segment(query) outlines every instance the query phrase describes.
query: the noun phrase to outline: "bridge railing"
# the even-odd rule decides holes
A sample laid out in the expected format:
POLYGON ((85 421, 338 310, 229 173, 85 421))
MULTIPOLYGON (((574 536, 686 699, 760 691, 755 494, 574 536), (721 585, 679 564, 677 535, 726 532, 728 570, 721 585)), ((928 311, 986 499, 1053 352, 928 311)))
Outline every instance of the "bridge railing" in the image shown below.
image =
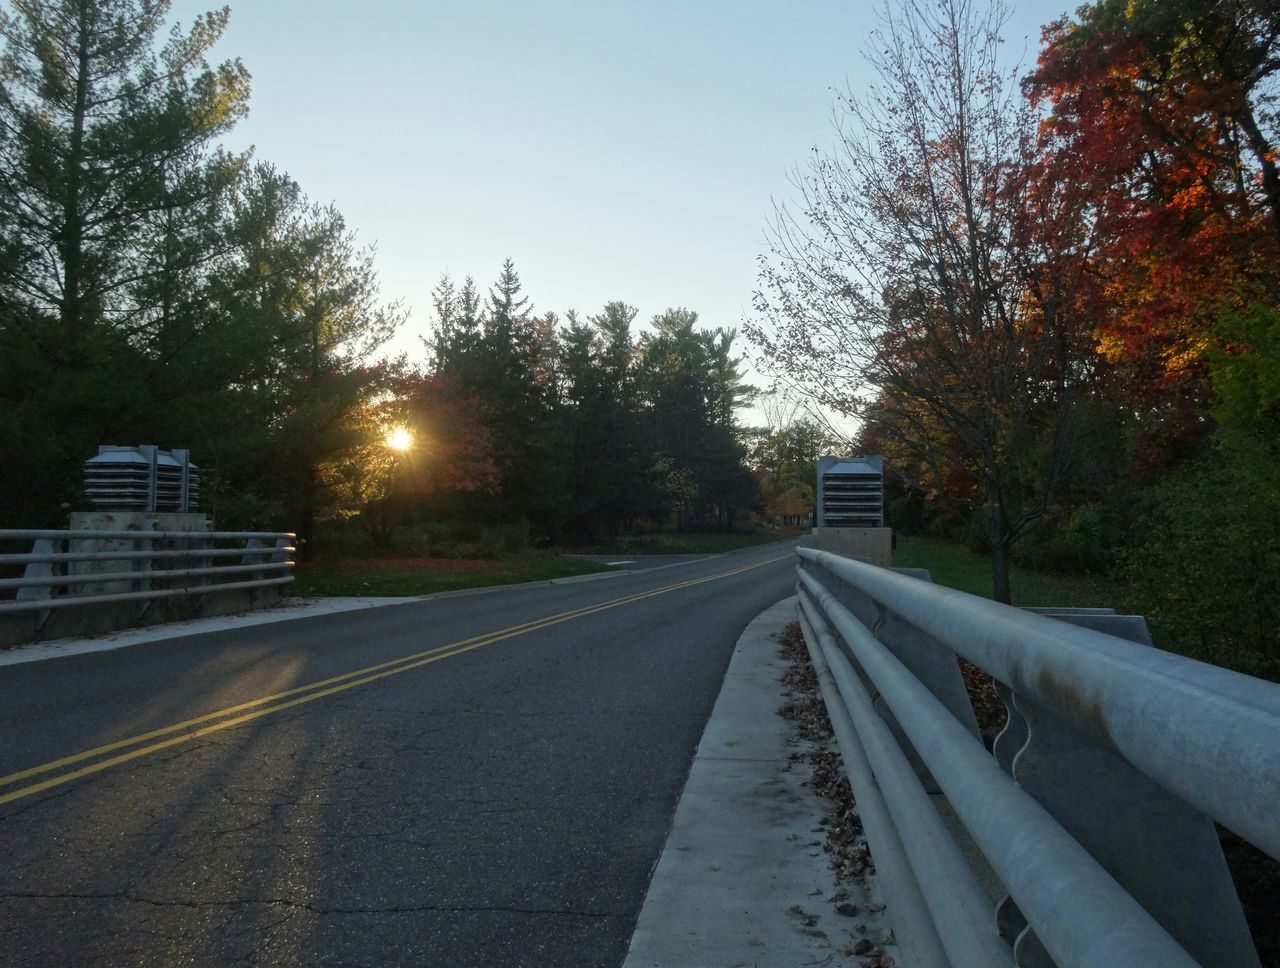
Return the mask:
POLYGON ((26 612, 46 616, 54 610, 135 602, 144 608, 159 599, 200 597, 236 591, 253 591, 285 585, 293 581, 294 533, 283 532, 228 531, 0 530, 0 547, 30 546, 30 551, 0 553, 0 616, 26 612), (21 576, 4 577, 21 569, 21 576))
POLYGON ((1101 609, 1025 611, 931 584, 926 573, 889 569, 801 547, 798 590, 800 618, 907 965, 992 966, 1201 965, 1257 966, 1259 962, 1221 848, 1215 822, 1280 858, 1280 686, 1153 648, 1142 620, 1101 609), (982 740, 956 656, 991 674, 1007 710, 1007 721, 990 752, 982 740))

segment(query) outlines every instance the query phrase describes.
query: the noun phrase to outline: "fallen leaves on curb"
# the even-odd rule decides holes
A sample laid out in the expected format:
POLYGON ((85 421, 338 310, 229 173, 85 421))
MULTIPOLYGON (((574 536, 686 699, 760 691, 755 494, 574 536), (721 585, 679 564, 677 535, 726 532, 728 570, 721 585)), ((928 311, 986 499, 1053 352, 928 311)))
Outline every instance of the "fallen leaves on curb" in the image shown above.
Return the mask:
MULTIPOLYGON (((805 744, 805 749, 792 754, 792 761, 809 765, 811 774, 805 784, 826 801, 828 809, 819 829, 827 834, 821 849, 829 854, 838 882, 858 882, 875 871, 850 785, 844 772, 840 754, 829 745, 834 735, 808 651, 797 623, 791 623, 780 636, 779 654, 788 665, 782 678, 786 699, 778 713, 793 725, 793 742, 805 744)), ((878 949, 875 943, 865 936, 838 949, 847 956, 856 957, 865 968, 892 968, 895 959, 878 949)), ((840 887, 828 901, 837 902, 834 910, 842 916, 852 918, 860 913, 858 906, 847 901, 849 893, 840 887)), ((801 911, 798 907, 787 911, 794 918, 801 911)), ((866 926, 858 924, 859 933, 865 933, 866 926)))

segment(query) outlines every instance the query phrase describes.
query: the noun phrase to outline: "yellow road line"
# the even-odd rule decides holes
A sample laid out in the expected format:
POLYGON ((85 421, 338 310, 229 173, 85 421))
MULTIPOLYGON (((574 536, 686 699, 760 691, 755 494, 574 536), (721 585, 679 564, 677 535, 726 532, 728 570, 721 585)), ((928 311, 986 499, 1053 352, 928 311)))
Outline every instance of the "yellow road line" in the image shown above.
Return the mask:
POLYGON ((616 607, 685 588, 739 574, 792 557, 784 555, 736 569, 643 592, 547 617, 416 653, 228 707, 174 724, 87 750, 1 777, 0 786, 47 773, 160 737, 165 739, 8 792, 0 795, 1 805, 208 734, 237 726, 255 719, 510 638, 616 607))
POLYGON ((55 760, 1 777, 0 787, 17 781, 162 736, 189 729, 194 726, 258 706, 363 676, 384 669, 412 662, 418 659, 473 643, 485 641, 496 635, 508 636, 517 632, 532 631, 553 619, 560 620, 586 615, 608 607, 614 607, 659 594, 740 573, 782 559, 776 558, 743 568, 698 579, 677 583, 647 592, 637 593, 597 605, 589 606, 452 643, 408 655, 220 709, 200 716, 55 760))

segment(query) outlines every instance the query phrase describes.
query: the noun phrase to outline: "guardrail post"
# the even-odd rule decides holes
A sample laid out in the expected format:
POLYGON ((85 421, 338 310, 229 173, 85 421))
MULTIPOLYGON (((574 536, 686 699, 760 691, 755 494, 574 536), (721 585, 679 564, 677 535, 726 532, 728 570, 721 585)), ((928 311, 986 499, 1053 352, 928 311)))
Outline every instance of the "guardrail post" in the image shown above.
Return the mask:
MULTIPOLYGON (((291 546, 289 540, 284 538, 277 538, 274 543, 275 553, 269 559, 271 563, 283 563, 289 561, 289 552, 283 550, 291 546)), ((277 595, 277 598, 283 597, 283 591, 277 595)))
MULTIPOLYGON (((255 549, 264 549, 268 547, 267 543, 257 538, 248 538, 246 542, 245 549, 246 553, 242 559, 242 564, 260 564, 274 560, 274 556, 269 556, 259 552, 255 553, 255 549)), ((251 605, 256 605, 258 598, 258 589, 251 589, 249 593, 251 605)), ((250 574, 253 579, 259 579, 265 577, 267 573, 263 571, 255 571, 250 574)))
POLYGON ((995 759, 1006 772, 1013 774, 1013 762, 1016 755, 1026 744, 1028 727, 1022 713, 1017 709, 1012 689, 998 680, 994 680, 996 693, 1004 705, 1006 713, 1006 720, 1004 726, 994 740, 992 753, 995 759))
MULTIPOLYGON (((52 595, 52 587, 47 585, 18 588, 16 601, 37 601, 50 599, 52 595)), ((56 565, 51 562, 27 562, 24 571, 23 578, 51 578, 55 576, 56 565)), ((32 555, 44 555, 57 553, 57 542, 49 539, 38 539, 33 542, 32 555)), ((33 623, 34 631, 37 636, 43 631, 52 615, 52 610, 46 609, 36 612, 33 623)))
MULTIPOLYGON (((154 530, 155 526, 153 522, 148 521, 138 533, 138 537, 135 541, 135 550, 140 552, 149 551, 153 553, 151 557, 138 559, 132 562, 132 571, 155 571, 158 559, 155 554, 157 550, 155 537, 146 535, 148 531, 154 530)), ((134 578, 132 582, 133 590, 138 593, 152 591, 152 581, 148 578, 134 578)), ((140 601, 136 611, 136 618, 140 620, 144 618, 154 604, 155 599, 149 598, 140 601)))
MULTIPOLYGON (((258 538, 254 537, 246 539, 244 553, 241 558, 241 563, 246 565, 253 564, 259 564, 263 562, 265 557, 261 550, 268 547, 265 542, 258 538)), ((259 572, 253 572, 253 577, 260 577, 259 572)))
MULTIPOLYGON (((1107 607, 1025 607, 1024 611, 1060 618, 1070 616, 1073 623, 1148 645, 1152 644, 1144 620, 1137 616, 1124 616, 1117 625, 1114 609, 1107 607), (1141 624, 1140 628, 1131 622, 1136 618, 1141 624)), ((996 691, 1006 709, 1006 724, 994 741, 993 754, 1000 765, 1012 775, 1014 757, 1026 745, 1028 727, 1025 719, 1016 706, 1013 691, 998 680, 994 680, 996 691)))
MULTIPOLYGON (((876 627, 884 610, 866 594, 841 581, 822 564, 802 558, 800 567, 811 574, 838 601, 847 608, 868 628, 876 627)), ((851 665, 876 706, 877 690, 856 661, 851 660, 851 665)), ((898 739, 905 738, 892 714, 883 709, 882 714, 898 739)), ((924 773, 921 780, 929 783, 933 782, 924 773)), ((870 561, 864 558, 857 559, 870 561)))
MULTIPOLYGON (((1259 961, 1212 821, 1123 760, 1025 696, 1014 694, 1014 703, 1026 726, 1026 741, 1013 760, 1013 777, 1202 965, 1218 964, 1257 968, 1259 961)), ((1099 614, 1095 609, 1082 612, 1040 610, 1051 617, 1150 646, 1151 638, 1142 617, 1099 614)), ((1024 918, 1013 945, 1019 965, 1040 966, 1053 964, 1024 918)), ((1007 898, 999 917, 1003 930, 1013 929, 1021 917, 1007 898)), ((1064 686, 1063 702, 1074 701, 1064 686)))
MULTIPOLYGON (((1051 960, 1038 939, 1029 929, 1027 921, 1012 897, 1006 894, 996 906, 996 922, 1001 935, 1013 946, 1020 965, 1042 968, 1053 968, 1051 960)), ((1005 707, 1006 717, 1005 725, 994 741, 992 752, 999 765, 1012 776, 1015 771, 1015 759, 1028 745, 1030 726, 1013 690, 998 680, 993 680, 996 692, 1005 707)), ((1062 618, 1068 615, 1114 616, 1114 608, 1050 608, 1028 607, 1026 611, 1062 618)), ((1151 644, 1149 636, 1144 644, 1151 644)))
MULTIPOLYGON (((191 545, 193 549, 207 549, 212 547, 212 541, 203 532, 192 532, 191 545)), ((188 578, 188 586, 195 588, 202 588, 210 583, 208 575, 199 575, 188 578)), ((212 560, 208 557, 191 557, 189 567, 196 569, 208 568, 212 560)), ((193 592, 194 606, 198 611, 202 606, 206 595, 202 592, 193 592)))
MULTIPOLYGON (((52 589, 50 585, 42 585, 18 588, 15 600, 24 601, 44 600, 51 597, 52 589)), ((55 565, 51 562, 28 562, 25 566, 23 578, 52 578, 55 574, 55 565)), ((37 556, 49 555, 56 553, 55 541, 47 539, 34 540, 31 554, 37 556)))
MULTIPOLYGON (((976 739, 981 739, 979 728, 956 658, 951 651, 898 614, 879 607, 879 620, 868 628, 913 673, 976 739)), ((877 698, 877 708, 893 730, 929 793, 939 792, 935 782, 903 731, 881 699, 877 698)), ((895 567, 894 571, 927 582, 933 582, 927 569, 895 567)))
MULTIPOLYGON (((853 613, 863 625, 870 629, 875 627, 881 619, 882 609, 880 605, 862 591, 846 583, 842 582, 823 565, 819 563, 806 563, 833 597, 853 613)), ((851 556, 855 560, 871 563, 867 556, 851 556)))

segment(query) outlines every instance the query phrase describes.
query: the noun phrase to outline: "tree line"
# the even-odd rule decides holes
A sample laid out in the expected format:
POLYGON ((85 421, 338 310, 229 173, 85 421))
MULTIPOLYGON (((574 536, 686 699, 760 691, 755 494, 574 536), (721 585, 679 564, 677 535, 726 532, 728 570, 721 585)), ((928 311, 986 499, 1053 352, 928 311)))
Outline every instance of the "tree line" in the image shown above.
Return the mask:
POLYGON ((221 527, 286 527, 300 531, 309 550, 324 522, 350 521, 384 544, 398 522, 441 513, 487 522, 519 522, 542 541, 587 540, 632 527, 732 528, 758 500, 736 414, 747 397, 730 330, 699 328, 695 312, 673 308, 653 318, 651 332, 634 332, 637 310, 619 301, 586 318, 533 313, 510 260, 488 293, 444 279, 434 293, 435 327, 424 340, 425 361, 388 353, 387 342, 407 320, 403 307, 382 297, 370 247, 362 246, 337 209, 311 201, 293 179, 269 163, 223 148, 222 139, 249 109, 250 74, 237 58, 211 66, 206 56, 228 26, 226 7, 170 31, 168 0, 8 0, 0 10, 0 377, 0 526, 63 526, 67 509, 80 506, 80 465, 104 442, 188 446, 205 475, 204 502, 221 527), (387 449, 388 428, 410 426, 415 446, 401 456, 387 449))
MULTIPOLYGON (((455 465, 453 470, 489 486, 469 486, 461 480, 434 501, 418 502, 422 514, 449 513, 528 522, 535 540, 581 542, 608 539, 620 532, 670 521, 682 531, 731 530, 759 503, 755 480, 746 464, 747 450, 735 415, 751 395, 733 351, 734 330, 698 327, 697 312, 675 307, 653 317, 648 331, 636 332, 637 309, 621 301, 609 302, 595 315, 534 313, 509 259, 484 298, 470 276, 459 285, 446 274, 434 291, 435 327, 427 340, 429 375, 404 400, 411 413, 409 424, 432 429, 422 456, 422 475, 432 467, 435 447, 487 457, 455 465), (443 427, 432 413, 466 414, 443 427)), ((409 460, 399 487, 403 496, 431 492, 409 460)))
POLYGON ((1101 0, 1047 26, 1035 66, 1021 71, 1006 58, 1000 37, 1009 12, 1002 2, 902 0, 867 46, 877 81, 836 104, 836 146, 794 174, 798 201, 777 211, 750 334, 779 382, 859 421, 862 447, 884 453, 906 488, 894 508, 896 523, 968 539, 994 556, 994 596, 1010 600, 1010 560, 1119 577, 1164 634, 1187 649, 1255 671, 1276 671, 1280 581, 1280 164, 1276 82, 1280 61, 1280 12, 1263 0, 1101 0))

